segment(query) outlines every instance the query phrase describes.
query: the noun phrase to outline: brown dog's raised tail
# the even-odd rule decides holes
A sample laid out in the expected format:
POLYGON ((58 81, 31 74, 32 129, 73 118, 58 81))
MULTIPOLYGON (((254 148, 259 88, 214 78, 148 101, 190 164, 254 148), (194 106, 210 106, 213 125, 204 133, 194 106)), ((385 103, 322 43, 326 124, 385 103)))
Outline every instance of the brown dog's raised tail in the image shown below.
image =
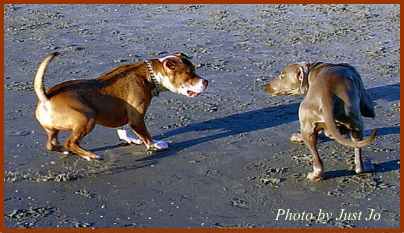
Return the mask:
POLYGON ((329 133, 333 136, 336 141, 343 145, 351 147, 358 148, 364 147, 374 142, 376 138, 377 133, 377 129, 372 129, 371 134, 368 138, 365 139, 360 141, 355 141, 357 142, 348 139, 343 136, 338 129, 335 123, 333 113, 333 106, 332 102, 328 97, 325 101, 328 106, 327 108, 324 108, 324 118, 325 116, 324 122, 326 126, 329 133))
POLYGON ((40 64, 34 79, 34 89, 37 96, 40 102, 44 102, 48 100, 45 89, 43 85, 43 78, 46 72, 47 67, 50 62, 55 56, 59 55, 58 51, 53 53, 49 54, 40 64))

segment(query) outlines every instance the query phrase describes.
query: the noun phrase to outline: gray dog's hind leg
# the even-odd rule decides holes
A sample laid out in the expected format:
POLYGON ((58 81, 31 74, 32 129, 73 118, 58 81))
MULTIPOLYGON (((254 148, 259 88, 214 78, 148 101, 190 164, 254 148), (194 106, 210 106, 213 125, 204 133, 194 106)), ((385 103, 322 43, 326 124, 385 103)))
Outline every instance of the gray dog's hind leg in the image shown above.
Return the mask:
POLYGON ((304 143, 304 141, 301 133, 293 133, 290 138, 289 140, 293 143, 302 144, 304 143))
POLYGON ((323 168, 323 164, 320 157, 316 146, 317 142, 318 133, 315 129, 315 131, 311 133, 303 132, 302 133, 303 138, 305 143, 308 147, 313 157, 312 162, 313 167, 313 171, 309 173, 308 172, 307 178, 312 181, 319 181, 322 179, 324 170, 323 168))
MULTIPOLYGON (((362 149, 360 148, 354 148, 354 154, 355 168, 355 172, 358 174, 362 173, 364 171, 362 159, 362 149)), ((351 133, 351 137, 353 141, 359 141, 363 139, 363 136, 361 131, 352 131, 351 133)))

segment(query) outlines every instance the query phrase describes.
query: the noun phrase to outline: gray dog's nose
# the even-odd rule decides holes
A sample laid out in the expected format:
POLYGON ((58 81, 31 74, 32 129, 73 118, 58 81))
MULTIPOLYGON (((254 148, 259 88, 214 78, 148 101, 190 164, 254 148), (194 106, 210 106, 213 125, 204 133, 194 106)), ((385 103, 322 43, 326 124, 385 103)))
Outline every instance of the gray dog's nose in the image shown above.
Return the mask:
POLYGON ((205 87, 203 88, 207 88, 208 85, 208 81, 204 79, 202 82, 203 85, 205 87))
POLYGON ((269 84, 267 84, 263 86, 263 90, 268 93, 272 93, 274 91, 271 85, 269 84))

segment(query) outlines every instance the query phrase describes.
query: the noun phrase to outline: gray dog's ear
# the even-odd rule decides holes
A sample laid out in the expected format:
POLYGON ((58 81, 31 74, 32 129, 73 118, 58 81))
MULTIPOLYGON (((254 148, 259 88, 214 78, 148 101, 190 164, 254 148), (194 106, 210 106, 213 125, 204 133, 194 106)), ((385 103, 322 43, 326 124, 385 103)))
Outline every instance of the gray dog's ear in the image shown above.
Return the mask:
POLYGON ((298 69, 299 69, 297 76, 298 80, 301 82, 303 82, 305 75, 304 68, 301 66, 300 65, 298 69))
POLYGON ((307 63, 299 63, 299 66, 298 79, 300 82, 300 92, 301 94, 305 94, 308 90, 309 84, 308 85, 308 80, 309 64, 307 63))

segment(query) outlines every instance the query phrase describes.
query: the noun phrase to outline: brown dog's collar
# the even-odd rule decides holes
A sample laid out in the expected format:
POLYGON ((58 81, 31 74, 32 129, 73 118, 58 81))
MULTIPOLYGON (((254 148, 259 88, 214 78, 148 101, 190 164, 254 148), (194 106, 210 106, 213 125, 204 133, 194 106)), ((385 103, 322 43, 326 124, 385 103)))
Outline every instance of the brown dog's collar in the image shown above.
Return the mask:
POLYGON ((148 75, 147 79, 152 85, 152 96, 159 96, 160 90, 160 85, 155 76, 152 66, 151 62, 147 60, 144 60, 145 63, 148 70, 148 75))

